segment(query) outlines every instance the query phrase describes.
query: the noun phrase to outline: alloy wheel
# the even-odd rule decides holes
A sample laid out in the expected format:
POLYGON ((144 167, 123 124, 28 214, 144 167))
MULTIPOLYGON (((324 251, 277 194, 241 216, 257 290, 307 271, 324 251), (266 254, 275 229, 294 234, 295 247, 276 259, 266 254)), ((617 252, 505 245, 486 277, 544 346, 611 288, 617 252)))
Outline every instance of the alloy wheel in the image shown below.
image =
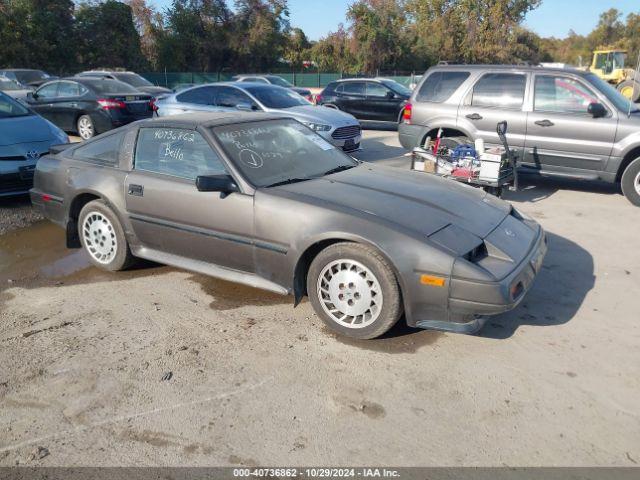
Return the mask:
POLYGON ((359 262, 348 259, 340 259, 331 262, 323 268, 317 282, 317 295, 323 309, 331 319, 343 327, 355 329, 367 327, 376 321, 381 311, 383 303, 382 290, 378 281, 373 272, 359 262))
POLYGON ((86 140, 92 138, 94 134, 94 128, 91 119, 87 117, 81 117, 78 122, 78 129, 80 137, 86 140))
POLYGON ((86 249, 93 259, 102 264, 107 264, 111 262, 116 255, 118 246, 114 228, 109 219, 104 215, 97 211, 92 211, 85 217, 82 227, 82 233, 86 249))

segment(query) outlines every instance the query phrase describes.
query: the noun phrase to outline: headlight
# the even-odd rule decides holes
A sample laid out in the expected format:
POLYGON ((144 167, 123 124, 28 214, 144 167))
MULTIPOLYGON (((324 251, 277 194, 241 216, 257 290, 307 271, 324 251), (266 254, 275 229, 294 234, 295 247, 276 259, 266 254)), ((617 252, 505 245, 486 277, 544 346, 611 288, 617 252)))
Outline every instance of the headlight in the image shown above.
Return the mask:
POLYGON ((322 124, 311 122, 301 122, 305 125, 313 130, 317 132, 320 131, 327 131, 331 130, 332 127, 330 125, 322 124))

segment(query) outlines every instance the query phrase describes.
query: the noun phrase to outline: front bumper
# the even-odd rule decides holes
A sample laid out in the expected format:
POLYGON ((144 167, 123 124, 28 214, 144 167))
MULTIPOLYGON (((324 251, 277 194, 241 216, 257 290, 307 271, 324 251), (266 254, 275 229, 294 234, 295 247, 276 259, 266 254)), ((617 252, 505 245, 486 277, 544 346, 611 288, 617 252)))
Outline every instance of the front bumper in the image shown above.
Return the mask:
POLYGON ((13 168, 0 168, 0 197, 27 194, 32 186, 33 184, 33 178, 36 161, 25 161, 20 163, 20 166, 16 166, 13 168))
POLYGON ((322 137, 334 146, 341 149, 346 152, 350 152, 355 151, 360 149, 360 146, 362 137, 361 133, 350 137, 346 138, 337 139, 332 137, 332 132, 330 131, 328 132, 319 132, 322 137))
POLYGON ((539 226, 539 232, 528 253, 516 267, 502 280, 493 282, 478 282, 454 277, 450 279, 447 313, 447 320, 422 319, 419 311, 416 319, 411 324, 417 327, 464 333, 474 333, 481 329, 488 316, 503 313, 514 309, 524 298, 532 286, 537 275, 541 269, 544 258, 547 252, 547 240, 544 231, 539 226))

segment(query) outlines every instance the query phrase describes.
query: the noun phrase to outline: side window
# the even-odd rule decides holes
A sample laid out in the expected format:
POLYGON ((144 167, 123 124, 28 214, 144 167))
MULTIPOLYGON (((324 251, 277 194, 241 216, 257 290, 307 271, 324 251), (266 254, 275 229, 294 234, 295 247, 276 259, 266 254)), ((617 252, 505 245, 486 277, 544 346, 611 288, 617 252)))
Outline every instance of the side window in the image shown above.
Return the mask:
POLYGON ((57 94, 58 97, 76 97, 80 95, 80 91, 79 84, 74 82, 70 82, 64 81, 66 82, 60 82, 57 94))
POLYGON ((134 168, 136 169, 194 180, 198 175, 205 175, 224 174, 226 171, 219 157, 200 134, 192 130, 164 128, 140 128, 134 156, 134 168))
POLYGON ((378 97, 385 97, 390 90, 382 84, 375 82, 366 82, 366 92, 367 96, 378 97))
POLYGON ((339 84, 335 87, 334 91, 339 93, 343 93, 344 85, 345 84, 341 84, 343 83, 339 84))
POLYGON ((555 76, 537 75, 535 81, 534 106, 535 111, 555 112, 560 113, 587 114, 587 108, 589 104, 600 101, 592 91, 576 80, 569 77, 555 76))
POLYGON ((229 87, 215 87, 215 104, 222 107, 235 107, 240 104, 245 104, 254 105, 254 103, 249 96, 237 88, 229 87))
POLYGON ((211 105, 214 103, 213 92, 214 90, 210 87, 201 87, 197 88, 191 89, 180 94, 175 98, 180 102, 204 105, 211 105))
POLYGON ((420 102, 426 102, 441 103, 450 98, 453 94, 469 76, 470 72, 454 71, 436 71, 429 75, 422 84, 415 99, 420 102))
POLYGON ((343 93, 349 95, 365 95, 365 82, 345 82, 343 88, 343 93))
POLYGON ((473 86, 471 105, 482 107, 517 108, 521 108, 524 101, 526 82, 526 76, 522 74, 498 73, 489 73, 482 76, 480 80, 473 86))
POLYGON ((57 96, 57 92, 60 82, 53 82, 42 87, 36 91, 38 97, 45 98, 54 98, 57 96))
POLYGON ((120 148, 125 132, 122 131, 92 141, 85 145, 75 149, 73 153, 73 157, 83 160, 94 161, 104 164, 111 165, 117 165, 120 148))

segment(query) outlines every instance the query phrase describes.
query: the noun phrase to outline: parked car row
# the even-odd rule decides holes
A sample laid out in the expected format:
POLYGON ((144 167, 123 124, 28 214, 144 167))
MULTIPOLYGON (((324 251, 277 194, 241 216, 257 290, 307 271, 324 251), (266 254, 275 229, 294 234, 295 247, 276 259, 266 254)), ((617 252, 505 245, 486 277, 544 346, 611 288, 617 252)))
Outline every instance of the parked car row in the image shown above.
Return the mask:
POLYGON ((291 89, 271 84, 245 81, 208 84, 185 89, 177 93, 160 98, 157 102, 158 116, 165 116, 193 112, 250 111, 273 113, 296 119, 307 126, 333 145, 345 151, 353 151, 360 148, 361 136, 361 128, 357 119, 347 113, 320 106, 315 106, 291 89))
POLYGON ((618 92, 615 88, 592 73, 573 69, 514 66, 442 65, 429 69, 404 106, 398 129, 400 144, 409 150, 424 144, 427 137, 434 139, 441 128, 448 140, 460 143, 471 143, 480 137, 488 147, 500 144, 496 130, 496 123, 506 120, 509 126, 509 145, 517 150, 520 173, 620 183, 625 197, 634 204, 640 206, 640 109, 618 92))

